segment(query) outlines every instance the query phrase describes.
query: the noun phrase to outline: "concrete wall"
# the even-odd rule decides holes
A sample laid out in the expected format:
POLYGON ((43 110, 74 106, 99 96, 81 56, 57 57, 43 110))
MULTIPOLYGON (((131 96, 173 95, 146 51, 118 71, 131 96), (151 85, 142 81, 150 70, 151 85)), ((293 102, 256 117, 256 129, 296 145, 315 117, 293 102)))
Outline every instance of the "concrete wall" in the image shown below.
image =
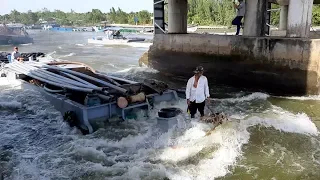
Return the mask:
POLYGON ((319 72, 320 40, 280 38, 260 37, 262 38, 252 37, 229 36, 191 34, 180 34, 160 35, 154 36, 154 43, 149 50, 148 59, 145 63, 163 73, 188 78, 192 75, 192 70, 198 65, 204 66, 206 70, 205 74, 211 83, 226 84, 241 87, 247 87, 276 94, 285 95, 292 95, 315 94, 319 94, 319 72))

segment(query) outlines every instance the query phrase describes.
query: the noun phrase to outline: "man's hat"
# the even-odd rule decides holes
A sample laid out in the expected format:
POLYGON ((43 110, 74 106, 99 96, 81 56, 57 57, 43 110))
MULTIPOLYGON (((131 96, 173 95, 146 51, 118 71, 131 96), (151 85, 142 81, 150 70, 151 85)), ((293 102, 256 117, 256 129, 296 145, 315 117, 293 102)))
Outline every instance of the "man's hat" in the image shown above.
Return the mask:
POLYGON ((196 68, 194 72, 195 73, 203 72, 204 70, 205 69, 201 66, 200 66, 196 67, 196 68))

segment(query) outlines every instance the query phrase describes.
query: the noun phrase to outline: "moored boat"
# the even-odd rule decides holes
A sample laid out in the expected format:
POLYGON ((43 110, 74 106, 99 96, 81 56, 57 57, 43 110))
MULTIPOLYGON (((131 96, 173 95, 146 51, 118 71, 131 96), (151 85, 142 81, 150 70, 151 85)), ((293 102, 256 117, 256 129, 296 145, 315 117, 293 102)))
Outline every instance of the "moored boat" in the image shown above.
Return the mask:
POLYGON ((26 44, 33 43, 33 37, 32 39, 26 31, 25 28, 21 26, 13 25, 0 24, 0 45, 13 45, 26 44))
POLYGON ((125 28, 106 28, 105 30, 104 28, 105 36, 101 36, 93 37, 92 39, 88 39, 88 43, 90 44, 109 45, 128 45, 139 46, 139 44, 147 46, 149 46, 152 44, 148 42, 145 42, 145 38, 132 37, 132 38, 125 37, 122 33, 123 32, 138 32, 138 31, 123 29, 125 28))

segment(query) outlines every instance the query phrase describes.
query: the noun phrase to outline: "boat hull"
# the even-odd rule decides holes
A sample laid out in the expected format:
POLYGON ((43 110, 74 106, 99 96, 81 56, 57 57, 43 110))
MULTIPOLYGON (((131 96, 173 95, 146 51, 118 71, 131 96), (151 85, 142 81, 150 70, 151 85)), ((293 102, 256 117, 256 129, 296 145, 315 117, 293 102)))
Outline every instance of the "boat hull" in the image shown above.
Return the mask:
POLYGON ((152 43, 145 42, 144 39, 125 39, 127 40, 121 39, 115 39, 111 40, 105 39, 97 40, 99 39, 88 39, 88 43, 90 44, 105 45, 111 45, 109 46, 116 45, 123 45, 137 47, 148 47, 152 45, 152 43))
POLYGON ((29 44, 34 42, 33 39, 33 38, 27 36, 23 36, 7 35, 0 35, 0 45, 14 45, 25 44, 29 44))

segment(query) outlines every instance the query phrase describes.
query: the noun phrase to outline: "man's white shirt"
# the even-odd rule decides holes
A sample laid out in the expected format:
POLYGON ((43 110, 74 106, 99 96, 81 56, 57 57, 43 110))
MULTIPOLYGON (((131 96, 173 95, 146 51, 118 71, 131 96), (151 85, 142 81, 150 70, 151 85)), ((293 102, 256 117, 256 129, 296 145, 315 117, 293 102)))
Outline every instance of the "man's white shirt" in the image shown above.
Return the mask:
POLYGON ((206 77, 204 76, 202 76, 199 78, 197 88, 194 88, 193 85, 195 81, 195 75, 188 80, 186 91, 186 99, 189 99, 191 102, 196 101, 196 103, 201 103, 205 101, 206 99, 210 97, 209 90, 208 81, 206 77))

